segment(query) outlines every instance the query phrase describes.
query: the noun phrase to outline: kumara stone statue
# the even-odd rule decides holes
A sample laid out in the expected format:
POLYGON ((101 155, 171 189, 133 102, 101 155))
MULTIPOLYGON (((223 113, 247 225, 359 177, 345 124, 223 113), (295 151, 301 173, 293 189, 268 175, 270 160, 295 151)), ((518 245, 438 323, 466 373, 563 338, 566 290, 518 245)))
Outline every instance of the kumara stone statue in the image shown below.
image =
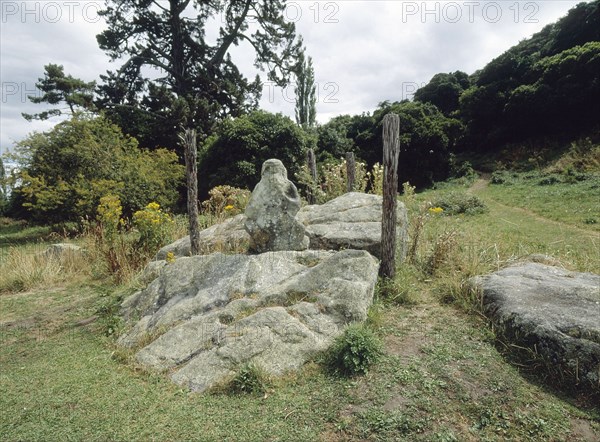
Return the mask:
POLYGON ((261 253, 269 251, 298 250, 304 250, 308 248, 309 240, 303 225, 296 219, 296 215, 300 209, 300 198, 296 187, 287 177, 287 171, 282 162, 276 159, 269 159, 263 163, 261 174, 261 181, 256 185, 245 211, 246 219, 244 227, 250 236, 250 252, 261 253))

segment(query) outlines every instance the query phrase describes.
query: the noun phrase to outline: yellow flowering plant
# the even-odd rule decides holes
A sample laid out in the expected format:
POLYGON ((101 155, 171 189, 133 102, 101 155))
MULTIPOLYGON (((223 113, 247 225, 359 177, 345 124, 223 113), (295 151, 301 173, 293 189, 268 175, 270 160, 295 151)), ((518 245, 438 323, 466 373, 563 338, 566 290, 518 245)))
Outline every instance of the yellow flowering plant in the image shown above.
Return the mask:
POLYGON ((159 204, 155 202, 151 202, 143 209, 134 213, 133 218, 133 224, 140 233, 140 237, 138 241, 138 246, 144 250, 149 252, 153 252, 167 243, 170 239, 170 228, 173 221, 172 217, 168 214, 162 211, 159 204))
POLYGON ((102 197, 97 208, 97 219, 102 229, 103 234, 109 241, 113 240, 118 231, 119 226, 123 224, 123 220, 121 219, 122 211, 121 203, 119 197, 115 195, 107 195, 102 197))
POLYGON ((202 203, 202 210, 207 214, 219 218, 234 216, 244 211, 251 194, 252 193, 248 190, 225 185, 215 187, 209 191, 209 199, 202 203))

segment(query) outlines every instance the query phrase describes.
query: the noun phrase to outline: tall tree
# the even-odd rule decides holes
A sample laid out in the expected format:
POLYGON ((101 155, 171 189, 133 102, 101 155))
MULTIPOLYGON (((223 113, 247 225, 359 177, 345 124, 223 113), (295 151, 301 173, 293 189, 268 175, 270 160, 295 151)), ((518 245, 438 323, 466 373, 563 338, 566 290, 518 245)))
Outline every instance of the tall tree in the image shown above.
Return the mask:
POLYGON ((114 60, 124 58, 125 62, 117 72, 110 72, 104 77, 105 85, 101 87, 102 105, 118 117, 125 130, 137 136, 135 129, 130 131, 128 125, 136 125, 141 118, 143 127, 149 123, 160 127, 160 131, 172 139, 170 145, 177 146, 177 133, 181 126, 198 130, 200 136, 210 133, 215 123, 227 115, 236 116, 257 105, 261 92, 261 83, 258 76, 251 82, 241 73, 231 57, 232 46, 247 44, 254 53, 256 67, 267 71, 268 79, 281 86, 285 85, 297 59, 302 43, 296 36, 294 23, 285 21, 285 0, 167 0, 106 0, 106 9, 101 12, 109 27, 97 37, 100 47, 114 60), (218 36, 211 39, 209 35, 218 28, 218 36))
POLYGON ((303 51, 300 55, 298 66, 296 73, 296 89, 295 87, 296 101, 295 114, 296 122, 304 128, 314 127, 316 116, 316 88, 314 76, 314 70, 311 57, 305 59, 303 51))
POLYGON ((44 78, 39 78, 36 86, 43 94, 39 96, 32 95, 27 98, 34 103, 47 103, 52 105, 65 104, 66 108, 56 108, 36 114, 30 114, 22 113, 22 116, 29 121, 36 119, 43 120, 66 113, 73 115, 76 110, 93 110, 94 106, 93 102, 94 94, 95 82, 85 82, 64 73, 64 69, 63 65, 49 64, 44 67, 44 78))

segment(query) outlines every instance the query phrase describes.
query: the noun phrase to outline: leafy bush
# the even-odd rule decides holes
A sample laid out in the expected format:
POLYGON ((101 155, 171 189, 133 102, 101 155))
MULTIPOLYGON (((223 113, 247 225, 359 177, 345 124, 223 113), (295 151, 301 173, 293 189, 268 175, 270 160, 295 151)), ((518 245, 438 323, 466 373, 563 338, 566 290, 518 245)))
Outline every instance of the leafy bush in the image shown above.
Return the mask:
POLYGON ((279 158, 287 168, 289 176, 293 177, 305 160, 308 138, 304 131, 290 119, 280 114, 273 114, 262 110, 258 110, 234 119, 226 119, 217 130, 215 135, 207 140, 200 156, 198 175, 201 179, 199 183, 199 190, 201 195, 207 195, 209 189, 225 184, 241 188, 252 189, 260 179, 260 173, 263 162, 271 158, 279 158))
POLYGON ((369 193, 377 195, 383 195, 383 165, 379 163, 375 163, 371 171, 367 173, 369 180, 369 193))
POLYGON ((240 367, 237 373, 229 383, 229 392, 237 394, 262 394, 266 392, 269 385, 269 376, 261 367, 254 363, 246 363, 240 367))
POLYGON ((600 172, 600 144, 589 138, 584 138, 571 143, 571 145, 567 153, 562 156, 552 165, 548 168, 547 172, 568 174, 574 172, 600 172))
MULTIPOLYGON (((296 174, 296 178, 301 187, 311 192, 315 197, 317 204, 322 204, 340 196, 347 192, 347 163, 345 159, 341 159, 338 161, 329 161, 319 166, 318 183, 314 182, 310 174, 306 165, 301 166, 300 171, 296 174)), ((365 162, 356 161, 355 180, 353 191, 358 192, 365 192, 367 187, 371 187, 373 193, 378 191, 382 192, 382 179, 383 171, 382 166, 376 163, 371 173, 367 171, 365 162)))
POLYGON ((8 197, 8 190, 6 173, 3 161, 0 155, 0 217, 7 212, 9 200, 8 197))
POLYGON ((148 201, 156 201, 164 207, 173 207, 179 195, 177 189, 183 176, 183 166, 179 165, 177 155, 165 149, 150 151, 140 149, 136 140, 123 134, 119 128, 101 117, 92 118, 75 115, 71 120, 59 123, 48 133, 34 133, 17 144, 18 158, 21 168, 20 179, 21 183, 14 191, 22 200, 21 204, 33 220, 47 222, 78 221, 83 217, 94 218, 100 197, 110 194, 118 196, 121 202, 123 213, 127 216, 144 207, 148 201))
POLYGON ((444 213, 448 215, 465 214, 471 215, 476 214, 485 213, 488 209, 484 202, 479 197, 462 192, 451 192, 442 196, 434 202, 433 206, 442 208, 444 213))
POLYGON ((538 183, 540 185, 551 185, 556 184, 561 182, 560 178, 554 175, 550 175, 541 179, 538 183))
POLYGON ((377 335, 369 328, 363 324, 352 324, 346 328, 343 334, 337 337, 328 352, 325 360, 329 368, 333 371, 348 375, 364 374, 367 373, 371 365, 378 361, 383 352, 383 344, 377 335))
POLYGON ((205 213, 218 218, 225 218, 237 215, 238 214, 243 213, 251 195, 250 191, 246 189, 242 189, 226 185, 224 185, 215 187, 209 191, 209 199, 202 203, 202 208, 205 213))
POLYGON ((492 173, 490 181, 491 184, 511 184, 514 180, 514 175, 509 172, 505 170, 497 170, 492 173))

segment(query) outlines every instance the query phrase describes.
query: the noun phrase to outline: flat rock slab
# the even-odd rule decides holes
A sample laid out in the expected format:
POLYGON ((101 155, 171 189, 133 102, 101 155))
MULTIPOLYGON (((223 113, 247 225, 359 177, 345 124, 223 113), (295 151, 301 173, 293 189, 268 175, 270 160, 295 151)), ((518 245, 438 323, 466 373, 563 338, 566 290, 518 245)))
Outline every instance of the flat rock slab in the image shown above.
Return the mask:
MULTIPOLYGON (((298 214, 298 218, 306 227, 311 249, 331 249, 336 250, 347 248, 366 250, 375 256, 381 259, 381 225, 383 200, 381 196, 355 192, 347 193, 324 204, 304 206, 298 214)), ((397 211, 397 256, 399 260, 403 260, 407 254, 408 236, 408 220, 406 208, 403 203, 398 202, 397 211)))
POLYGON ((121 311, 132 328, 118 339, 121 345, 135 349, 138 362, 151 369, 168 370, 174 382, 199 392, 228 379, 242 363, 253 361, 275 376, 297 369, 317 353, 327 348, 348 323, 366 319, 377 279, 378 262, 370 253, 358 250, 337 251, 268 252, 256 255, 227 255, 219 253, 181 258, 172 263, 154 262, 145 277, 153 279, 148 286, 125 300, 121 311))
POLYGON ((558 267, 528 262, 509 267, 489 275, 473 278, 472 283, 482 290, 484 311, 504 336, 518 345, 530 347, 554 366, 560 367, 566 374, 571 374, 574 383, 583 383, 596 388, 600 388, 600 276, 588 273, 574 273, 558 267))
MULTIPOLYGON (((381 196, 355 192, 345 194, 322 205, 311 205, 301 208, 296 217, 304 225, 310 241, 309 248, 315 250, 333 250, 350 249, 367 250, 376 257, 381 258, 381 232, 382 200, 381 196)), ((202 231, 200 235, 201 253, 239 251, 244 250, 251 239, 244 228, 246 217, 242 214, 202 231)), ((397 256, 400 261, 406 256, 408 244, 408 220, 406 207, 398 201, 397 218, 397 256)), ((156 256, 155 260, 163 260, 170 251, 175 257, 190 256, 190 241, 188 236, 160 249, 156 256)))

